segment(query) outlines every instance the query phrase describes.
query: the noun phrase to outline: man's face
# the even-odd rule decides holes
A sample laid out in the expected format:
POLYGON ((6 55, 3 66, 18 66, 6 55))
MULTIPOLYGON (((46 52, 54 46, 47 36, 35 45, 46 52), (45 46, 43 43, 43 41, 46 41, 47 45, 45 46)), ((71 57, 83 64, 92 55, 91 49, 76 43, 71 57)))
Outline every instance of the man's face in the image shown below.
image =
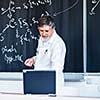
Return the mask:
POLYGON ((45 25, 41 26, 43 27, 38 27, 39 32, 43 41, 45 42, 49 40, 51 37, 54 31, 54 30, 51 26, 45 25))

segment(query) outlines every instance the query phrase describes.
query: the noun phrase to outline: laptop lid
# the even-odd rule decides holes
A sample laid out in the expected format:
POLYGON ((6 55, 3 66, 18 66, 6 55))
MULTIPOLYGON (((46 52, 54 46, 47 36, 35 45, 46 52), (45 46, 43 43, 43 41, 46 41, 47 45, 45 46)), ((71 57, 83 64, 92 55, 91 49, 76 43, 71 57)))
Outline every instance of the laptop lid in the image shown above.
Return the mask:
POLYGON ((23 80, 24 94, 56 94, 56 72, 54 71, 49 71, 45 70, 47 71, 42 71, 28 70, 23 70, 23 80))

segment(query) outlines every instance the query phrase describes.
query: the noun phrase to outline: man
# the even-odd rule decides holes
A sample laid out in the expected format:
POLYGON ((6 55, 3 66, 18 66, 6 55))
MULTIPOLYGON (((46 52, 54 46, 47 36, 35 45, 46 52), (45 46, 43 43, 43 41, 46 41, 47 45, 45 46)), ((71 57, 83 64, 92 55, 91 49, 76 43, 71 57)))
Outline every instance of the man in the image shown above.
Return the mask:
POLYGON ((40 38, 38 44, 36 56, 29 58, 25 61, 25 65, 29 67, 33 67, 31 66, 34 65, 34 70, 55 70, 56 72, 57 82, 57 86, 58 84, 57 88, 63 85, 64 81, 63 75, 64 59, 65 61, 66 48, 65 44, 59 35, 56 33, 54 20, 52 16, 43 16, 39 19, 38 24, 38 29, 40 34, 40 38))

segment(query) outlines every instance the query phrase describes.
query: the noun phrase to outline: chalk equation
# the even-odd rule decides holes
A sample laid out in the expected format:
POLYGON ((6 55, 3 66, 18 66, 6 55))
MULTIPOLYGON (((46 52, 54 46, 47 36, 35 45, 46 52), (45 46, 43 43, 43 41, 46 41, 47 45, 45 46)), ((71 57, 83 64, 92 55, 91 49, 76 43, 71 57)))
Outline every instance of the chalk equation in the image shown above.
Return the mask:
MULTIPOLYGON (((11 48, 8 48, 5 44, 5 46, 1 48, 2 54, 4 56, 4 60, 5 60, 7 64, 10 64, 15 61, 19 61, 23 63, 23 58, 22 60, 23 55, 19 55, 19 51, 18 53, 16 46, 18 45, 22 45, 22 46, 24 45, 24 41, 29 42, 31 41, 31 39, 37 40, 39 39, 35 36, 34 35, 31 29, 29 28, 32 27, 33 27, 33 25, 38 23, 38 22, 35 17, 34 15, 31 19, 31 23, 28 23, 26 19, 27 18, 24 18, 20 17, 16 19, 16 18, 12 15, 16 13, 16 11, 24 9, 26 10, 30 9, 34 9, 35 6, 46 5, 50 6, 52 3, 52 1, 50 0, 29 0, 26 2, 22 4, 24 5, 20 6, 19 4, 17 7, 14 1, 14 0, 10 0, 7 8, 2 7, 1 10, 1 17, 6 16, 8 18, 8 22, 5 24, 4 29, 3 27, 0 31, 0 42, 2 43, 4 42, 6 38, 5 35, 7 34, 6 31, 10 29, 14 29, 15 31, 15 37, 17 41, 16 42, 15 48, 13 44, 12 43, 11 48), (24 28, 24 32, 23 30, 24 28), (18 41, 20 42, 17 42, 18 41)), ((45 12, 46 14, 50 14, 46 11, 45 12)), ((40 15, 44 15, 43 13, 40 15)))
POLYGON ((90 2, 94 5, 93 6, 89 12, 90 15, 95 15, 95 11, 97 7, 100 3, 100 0, 93 0, 90 2))
MULTIPOLYGON (((22 5, 18 4, 16 4, 15 0, 10 0, 6 6, 7 7, 1 7, 0 9, 1 11, 0 16, 1 18, 6 17, 6 23, 2 26, 4 27, 0 29, 0 43, 2 43, 6 41, 6 34, 11 34, 12 37, 12 31, 11 33, 7 33, 7 31, 12 30, 14 30, 13 34, 15 35, 15 40, 16 38, 15 44, 11 44, 11 45, 9 48, 6 44, 0 48, 5 61, 6 61, 7 64, 11 64, 13 62, 19 61, 23 63, 24 62, 23 59, 23 54, 22 54, 19 52, 18 52, 17 48, 19 45, 23 47, 25 42, 30 42, 32 40, 36 40, 37 42, 38 38, 38 37, 35 36, 33 31, 31 30, 34 29, 34 24, 35 26, 38 22, 37 17, 36 19, 35 15, 31 16, 30 21, 29 23, 27 19, 27 18, 21 16, 15 17, 17 16, 13 16, 18 12, 19 12, 23 10, 25 11, 29 11, 29 9, 33 10, 33 12, 35 7, 46 6, 52 6, 53 2, 52 0, 28 0, 24 2, 22 2, 22 5)), ((51 15, 56 16, 60 14, 64 13, 73 8, 78 4, 79 0, 75 0, 75 2, 71 5, 69 6, 71 7, 68 7, 60 11, 61 10, 56 11, 51 15)), ((41 16, 46 15, 50 15, 49 11, 46 10, 44 11, 40 14, 41 16)))
POLYGON ((2 47, 1 49, 2 53, 4 56, 4 60, 9 64, 14 61, 18 61, 17 60, 23 63, 22 56, 23 55, 18 55, 18 53, 16 49, 12 44, 10 48, 9 48, 6 46, 2 47))

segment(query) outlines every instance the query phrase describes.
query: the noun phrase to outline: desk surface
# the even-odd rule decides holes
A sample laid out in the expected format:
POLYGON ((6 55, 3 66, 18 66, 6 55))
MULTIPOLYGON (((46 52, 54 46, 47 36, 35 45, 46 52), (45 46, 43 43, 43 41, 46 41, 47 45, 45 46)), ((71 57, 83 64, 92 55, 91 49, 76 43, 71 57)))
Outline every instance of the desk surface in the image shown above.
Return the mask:
POLYGON ((3 100, 33 100, 33 98, 36 100, 100 100, 100 98, 95 98, 91 97, 93 98, 87 97, 62 97, 58 96, 56 97, 52 97, 40 95, 28 95, 14 94, 0 94, 0 98, 3 100))

